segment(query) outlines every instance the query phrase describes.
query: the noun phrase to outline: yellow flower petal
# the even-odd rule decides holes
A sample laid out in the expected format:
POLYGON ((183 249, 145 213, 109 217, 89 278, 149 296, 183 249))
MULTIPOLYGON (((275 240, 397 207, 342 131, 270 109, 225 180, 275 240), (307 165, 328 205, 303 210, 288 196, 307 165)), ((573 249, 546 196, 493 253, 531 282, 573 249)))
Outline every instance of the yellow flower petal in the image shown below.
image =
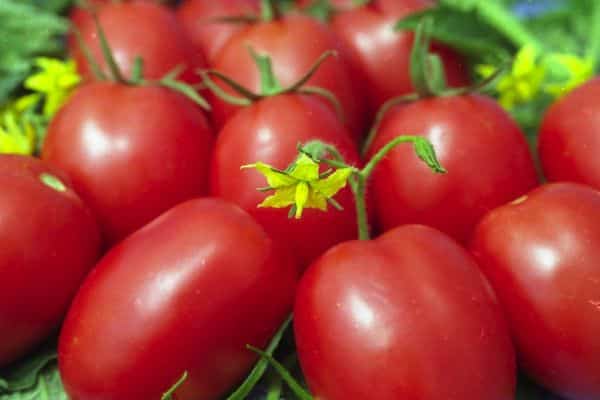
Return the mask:
POLYGON ((295 205, 296 207, 295 218, 298 219, 302 216, 303 209, 307 203, 309 196, 309 185, 305 182, 300 182, 296 185, 295 198, 295 205))
POLYGON ((319 179, 319 164, 312 160, 311 158, 304 154, 301 154, 296 161, 294 167, 290 170, 289 175, 299 180, 306 181, 315 181, 319 179))
POLYGON ((296 200, 296 186, 288 186, 290 187, 283 188, 276 190, 274 194, 266 198, 263 202, 258 205, 258 207, 263 208, 284 208, 295 204, 296 200))
POLYGON ((346 186, 348 178, 352 175, 352 168, 340 168, 324 179, 322 179, 311 184, 314 190, 320 193, 326 198, 330 198, 337 194, 340 190, 346 186))
POLYGON ((293 185, 297 182, 297 180, 284 173, 278 171, 269 165, 261 162, 258 162, 254 164, 245 165, 240 168, 244 169, 248 169, 253 168, 259 171, 266 179, 269 187, 276 189, 282 187, 293 185))
POLYGON ((536 61, 537 53, 535 48, 531 45, 526 45, 517 53, 512 69, 512 75, 516 77, 521 77, 526 76, 532 72, 536 67, 536 61))

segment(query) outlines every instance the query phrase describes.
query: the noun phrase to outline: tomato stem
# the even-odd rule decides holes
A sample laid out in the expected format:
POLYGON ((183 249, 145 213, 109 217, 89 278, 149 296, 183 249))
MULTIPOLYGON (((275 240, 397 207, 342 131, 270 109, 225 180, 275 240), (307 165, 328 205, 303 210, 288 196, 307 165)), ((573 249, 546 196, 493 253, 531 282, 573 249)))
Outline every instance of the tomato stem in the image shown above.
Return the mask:
POLYGON ((260 7, 261 5, 260 10, 261 20, 266 23, 268 23, 274 21, 278 17, 276 8, 275 7, 272 0, 261 0, 260 7))
POLYGON ((115 82, 126 84, 129 82, 124 78, 120 69, 117 64, 112 51, 109 44, 104 31, 99 21, 97 14, 93 13, 92 14, 98 36, 102 54, 109 69, 111 79, 115 82))

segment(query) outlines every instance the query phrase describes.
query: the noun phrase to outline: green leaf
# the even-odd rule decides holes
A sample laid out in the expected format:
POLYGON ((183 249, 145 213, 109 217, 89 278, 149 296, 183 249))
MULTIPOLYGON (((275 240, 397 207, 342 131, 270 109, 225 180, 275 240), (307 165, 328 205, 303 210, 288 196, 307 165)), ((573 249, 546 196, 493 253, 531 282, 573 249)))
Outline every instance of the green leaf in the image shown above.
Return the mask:
POLYGON ((0 371, 0 400, 68 400, 66 393, 64 391, 60 378, 56 360, 57 356, 54 348, 44 348, 27 358, 0 371))
POLYGON ((431 38, 444 43, 477 60, 486 60, 491 62, 500 59, 505 59, 514 51, 514 47, 499 33, 484 22, 475 11, 463 11, 445 6, 439 5, 427 10, 409 15, 401 20, 396 25, 396 29, 414 31, 423 18, 431 18, 433 22, 430 32, 431 38))
MULTIPOLYGON (((0 104, 6 102, 7 98, 20 84, 32 68, 34 58, 38 56, 56 56, 64 53, 64 44, 62 38, 69 28, 68 20, 50 12, 60 8, 58 2, 53 2, 52 8, 48 6, 38 7, 38 1, 8 0, 0 0, 0 104)), ((40 0, 39 4, 45 3, 40 0)))

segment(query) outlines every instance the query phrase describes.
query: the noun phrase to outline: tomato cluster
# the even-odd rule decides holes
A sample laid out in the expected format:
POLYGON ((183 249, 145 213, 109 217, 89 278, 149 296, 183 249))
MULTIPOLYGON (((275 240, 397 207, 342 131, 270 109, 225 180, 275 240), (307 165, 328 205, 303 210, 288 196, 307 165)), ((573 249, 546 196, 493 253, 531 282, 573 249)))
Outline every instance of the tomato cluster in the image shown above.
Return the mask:
MULTIPOLYGON (((51 121, 40 158, 0 155, 0 283, 0 367, 10 365, 60 328, 59 365, 65 389, 73 400, 157 400, 186 372, 187 379, 174 391, 176 400, 219 399, 242 381, 258 358, 245 345, 263 348, 292 311, 295 348, 309 390, 318 399, 514 400, 518 368, 542 385, 571 400, 600 399, 600 173, 597 104, 600 80, 591 80, 550 107, 540 128, 539 153, 544 184, 522 130, 492 98, 466 90, 423 94, 409 65, 418 41, 412 33, 396 33, 392 27, 399 18, 430 6, 426 0, 374 0, 358 6, 339 0, 326 23, 304 15, 302 1, 288 14, 267 13, 258 0, 184 0, 174 10, 150 0, 125 2, 91 1, 96 18, 86 9, 75 8, 71 17, 79 35, 69 37, 69 47, 84 81, 51 121), (338 210, 304 210, 301 218, 289 218, 287 209, 256 207, 267 196, 259 188, 277 186, 254 170, 240 169, 261 161, 283 175, 303 144, 317 139, 335 148, 342 163, 356 172, 383 153, 363 194, 373 240, 356 240, 361 203, 350 183, 331 200, 338 210), (428 139, 447 174, 433 174, 408 147, 385 148, 399 134, 428 139), (209 112, 194 102, 200 95, 208 98, 209 112), (407 101, 387 102, 401 95, 407 101)), ((460 55, 440 44, 424 45, 443 60, 448 84, 454 87, 469 84, 468 66, 460 55)), ((323 162, 316 173, 324 179, 332 173, 323 162)))

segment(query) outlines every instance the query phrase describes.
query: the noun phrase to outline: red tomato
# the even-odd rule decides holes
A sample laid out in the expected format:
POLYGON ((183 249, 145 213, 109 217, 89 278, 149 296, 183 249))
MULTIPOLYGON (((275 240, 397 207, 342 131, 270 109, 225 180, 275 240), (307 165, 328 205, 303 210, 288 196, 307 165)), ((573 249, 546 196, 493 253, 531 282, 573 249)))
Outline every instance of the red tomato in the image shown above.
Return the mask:
POLYGON ((486 216, 476 229, 471 248, 496 292, 509 320, 521 363, 527 372, 539 382, 569 399, 578 400, 600 399, 600 348, 598 337, 600 330, 600 221, 600 193, 586 186, 569 183, 555 183, 541 187, 518 200, 493 211, 486 216))
MULTIPOLYGON (((355 67, 364 76, 366 89, 372 113, 376 112, 385 101, 397 96, 413 92, 409 70, 411 49, 414 41, 412 33, 393 31, 397 21, 411 13, 423 10, 433 3, 427 0, 396 0, 392 1, 373 1, 365 6, 334 14, 331 24, 332 28, 350 51, 351 59, 355 67)), ((455 53, 441 45, 434 45, 432 50, 439 55, 444 63, 448 82, 452 86, 460 86, 468 83, 468 65, 455 53)))
POLYGON ((54 331, 62 319, 72 298, 88 270, 92 267, 100 253, 100 233, 93 216, 68 183, 56 169, 37 159, 23 156, 0 155, 0 186, 2 190, 0 201, 0 279, 2 286, 0 293, 0 366, 4 366, 22 356, 54 331), (59 179, 55 188, 43 182, 48 174, 59 179))
POLYGON ((99 263, 81 288, 73 303, 62 330, 59 343, 59 366, 65 387, 72 400, 104 399, 119 400, 141 400, 158 399, 186 370, 190 375, 176 395, 178 400, 216 399, 244 376, 255 361, 255 355, 244 347, 247 343, 263 348, 291 309, 297 277, 297 268, 285 252, 280 251, 257 223, 239 208, 218 199, 196 199, 178 205, 112 249, 99 263))
POLYGON ((600 78, 596 78, 576 89, 557 102, 548 109, 542 121, 539 137, 539 152, 545 177, 551 181, 570 181, 584 183, 600 189, 600 159, 598 155, 600 148, 600 137, 598 133, 600 123, 598 99, 600 99, 600 78))
POLYGON ((296 157, 298 144, 318 139, 335 145, 350 164, 360 164, 358 153, 348 133, 333 113, 321 102, 310 96, 282 95, 265 99, 239 111, 225 126, 218 136, 211 169, 211 193, 236 203, 251 214, 272 236, 291 246, 297 257, 306 265, 334 244, 357 237, 355 206, 350 188, 344 189, 334 198, 344 207, 344 211, 332 210, 325 213, 318 210, 306 209, 301 219, 289 219, 287 209, 257 208, 258 204, 266 197, 265 193, 258 192, 257 188, 266 186, 264 177, 255 170, 240 170, 240 166, 260 161, 284 170, 296 157))
POLYGON ((480 274, 472 257, 447 236, 429 227, 408 225, 395 229, 372 241, 354 241, 341 244, 328 251, 309 268, 301 280, 296 296, 294 327, 299 359, 309 386, 315 397, 330 400, 365 399, 389 400, 408 399, 431 400, 449 399, 472 400, 505 400, 514 398, 515 384, 515 358, 508 330, 491 290, 480 274))
POLYGON ((64 170, 71 178, 77 191, 97 215, 104 233, 110 243, 114 243, 145 224, 169 208, 184 200, 207 193, 208 166, 213 143, 213 135, 201 110, 183 96, 168 89, 149 86, 137 87, 106 83, 94 83, 81 87, 57 114, 50 125, 43 149, 43 158, 64 170))
POLYGON ((486 212, 525 193, 537 184, 536 170, 524 135, 516 123, 493 100, 477 95, 425 99, 393 109, 385 118, 370 151, 371 155, 394 137, 401 134, 419 135, 427 138, 433 145, 441 163, 449 172, 443 175, 433 174, 429 168, 418 160, 409 146, 400 146, 392 151, 375 169, 371 183, 377 212, 383 228, 387 230, 399 225, 409 223, 421 223, 435 227, 449 234, 460 241, 467 240, 474 226, 486 212))
POLYGON ((206 57, 211 65, 218 52, 225 44, 230 37, 245 28, 243 24, 233 23, 224 23, 212 22, 211 19, 219 17, 246 16, 255 15, 259 14, 259 0, 221 0, 217 1, 195 0, 187 0, 182 2, 177 11, 177 16, 180 22, 187 32, 197 49, 201 50, 206 57))
MULTIPOLYGON (((180 76, 181 80, 190 83, 197 83, 200 79, 194 70, 205 67, 204 57, 199 51, 195 50, 191 41, 180 26, 173 12, 166 7, 149 2, 138 1, 130 3, 112 3, 102 6, 98 12, 98 18, 113 52, 117 63, 126 77, 129 77, 136 57, 141 57, 144 62, 144 76, 148 79, 157 79, 161 78, 176 67, 183 64, 186 68, 180 76)), ((88 18, 80 27, 82 37, 94 57, 99 63, 104 71, 108 72, 101 50, 95 24, 88 18)), ((94 78, 83 53, 75 43, 71 43, 70 52, 76 60, 79 72, 86 77, 94 78)))
MULTIPOLYGON (((361 137, 367 123, 363 97, 355 88, 353 80, 357 78, 351 74, 344 52, 340 50, 340 44, 337 38, 325 25, 306 17, 294 16, 268 23, 258 23, 235 35, 227 43, 214 61, 214 68, 257 93, 260 88, 260 75, 253 59, 247 50, 250 45, 257 53, 269 55, 272 59, 275 75, 283 86, 287 86, 295 82, 304 75, 317 59, 328 50, 339 50, 339 56, 325 61, 314 76, 308 81, 307 85, 322 87, 336 95, 343 108, 347 125, 352 133, 357 138, 361 137)), ((213 101, 213 116, 217 126, 221 127, 239 108, 224 102, 218 98, 213 101)))

